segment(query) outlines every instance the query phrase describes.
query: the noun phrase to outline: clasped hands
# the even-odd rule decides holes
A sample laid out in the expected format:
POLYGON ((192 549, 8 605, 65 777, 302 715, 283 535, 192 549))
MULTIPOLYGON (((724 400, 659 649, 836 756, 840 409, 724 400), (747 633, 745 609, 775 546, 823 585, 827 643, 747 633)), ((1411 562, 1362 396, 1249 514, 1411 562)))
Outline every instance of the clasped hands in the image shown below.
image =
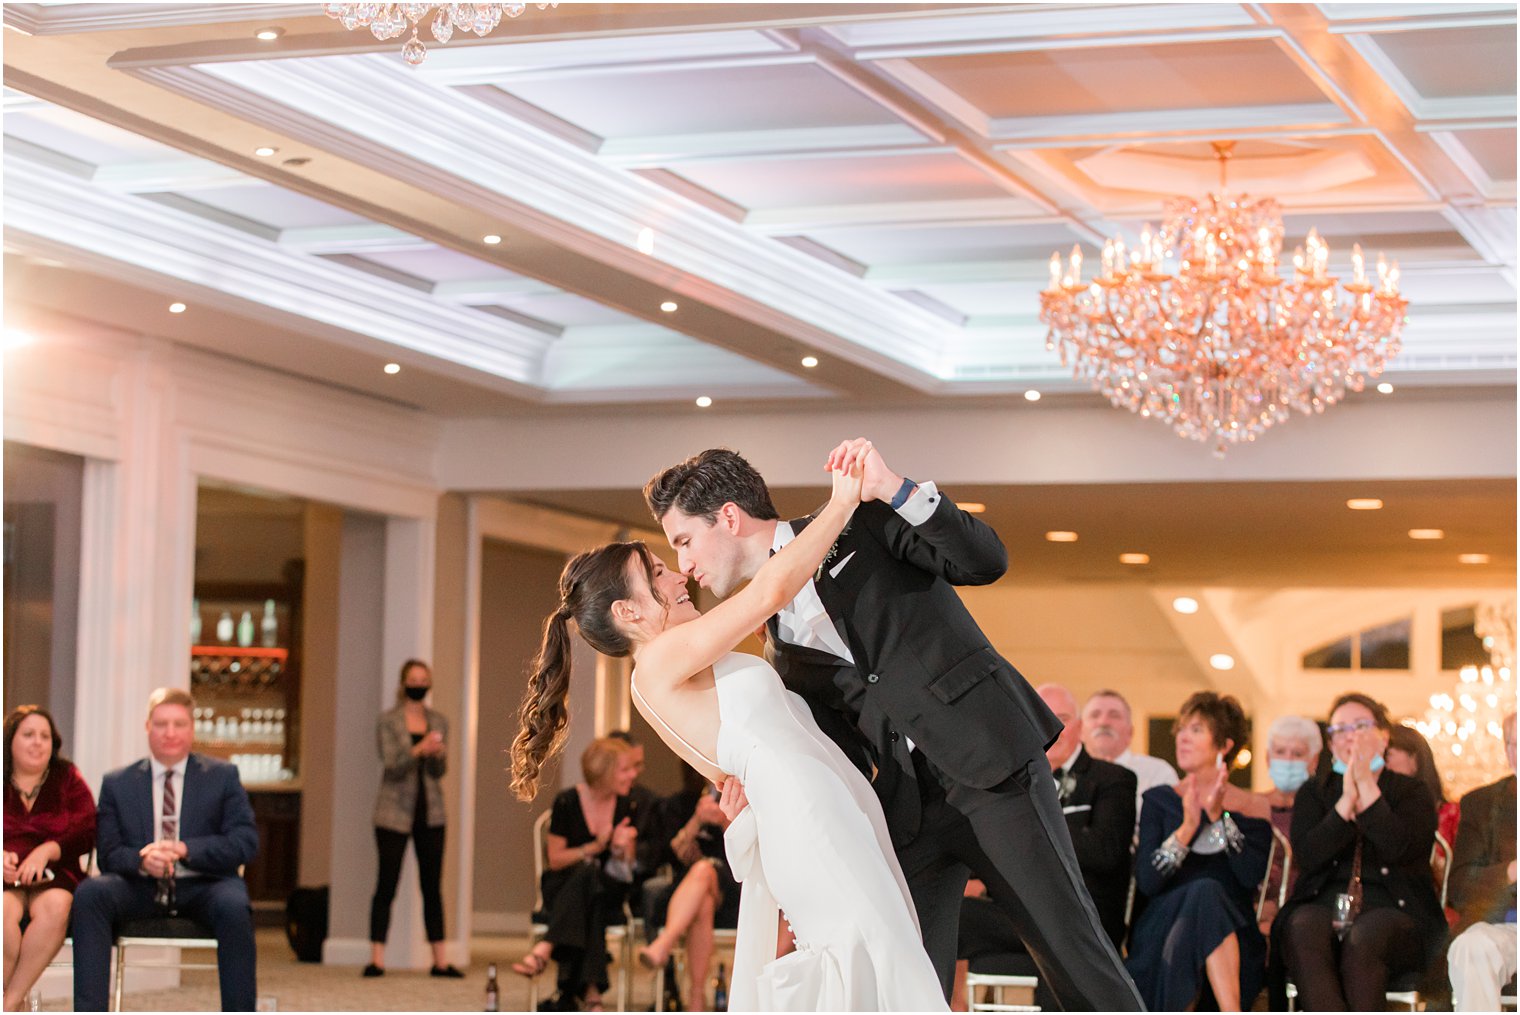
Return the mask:
POLYGON ((1384 745, 1375 728, 1356 730, 1351 759, 1343 779, 1343 791, 1334 808, 1344 821, 1349 822, 1372 806, 1381 796, 1377 775, 1371 768, 1372 759, 1381 755, 1384 745))
POLYGON ((173 876, 176 864, 187 856, 188 850, 184 842, 177 840, 163 839, 148 844, 139 851, 140 859, 140 867, 144 873, 151 877, 162 878, 173 876))
POLYGON ((415 756, 442 756, 447 749, 441 732, 437 730, 432 730, 425 735, 412 750, 415 756))
POLYGON ((61 855, 55 843, 46 842, 34 849, 23 859, 16 852, 4 851, 3 880, 6 885, 17 887, 41 883, 50 877, 46 866, 61 855))
POLYGON ((860 498, 862 502, 877 500, 890 503, 902 484, 902 477, 891 471, 885 464, 880 454, 868 439, 857 438, 842 442, 829 453, 824 468, 826 472, 841 472, 848 475, 856 465, 862 465, 863 471, 860 498))

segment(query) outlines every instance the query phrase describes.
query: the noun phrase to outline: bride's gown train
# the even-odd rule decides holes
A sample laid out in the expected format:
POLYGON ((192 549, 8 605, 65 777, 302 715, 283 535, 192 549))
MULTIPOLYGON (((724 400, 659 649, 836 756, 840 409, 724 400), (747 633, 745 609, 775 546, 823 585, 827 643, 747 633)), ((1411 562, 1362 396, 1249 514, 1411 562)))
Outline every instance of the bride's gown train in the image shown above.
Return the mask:
MULTIPOLYGON (((758 657, 731 652, 713 666, 721 722, 713 766, 742 780, 749 804, 726 832, 726 849, 733 874, 743 884, 730 999, 731 1011, 946 1011, 946 1005, 936 974, 922 945, 917 917, 892 847, 878 799, 865 778, 818 728, 804 700, 785 688, 773 667, 758 657), (796 938, 796 952, 775 959, 779 909, 796 938)), ((634 689, 639 709, 699 757, 704 757, 665 724, 634 689)))

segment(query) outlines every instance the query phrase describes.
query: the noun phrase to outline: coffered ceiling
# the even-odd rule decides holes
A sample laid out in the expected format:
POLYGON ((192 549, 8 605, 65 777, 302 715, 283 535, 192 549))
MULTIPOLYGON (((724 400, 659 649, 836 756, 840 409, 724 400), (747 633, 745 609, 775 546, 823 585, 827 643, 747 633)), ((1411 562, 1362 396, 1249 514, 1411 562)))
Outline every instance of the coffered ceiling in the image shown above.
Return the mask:
POLYGON ((1046 349, 1037 305, 1050 253, 1156 221, 1163 197, 1217 186, 1209 141, 1237 140, 1229 187, 1281 199, 1291 246, 1317 226, 1343 271, 1353 241, 1399 260, 1411 307, 1395 384, 1444 388, 1515 384, 1516 6, 1499 4, 568 4, 527 12, 484 39, 456 37, 411 69, 392 43, 344 30, 312 4, 4 4, 4 216, 11 320, 38 309, 97 318, 450 415, 670 405, 704 394, 727 405, 973 401, 1034 389, 1090 399, 1046 349), (190 304, 177 320, 163 310, 172 299, 190 304))

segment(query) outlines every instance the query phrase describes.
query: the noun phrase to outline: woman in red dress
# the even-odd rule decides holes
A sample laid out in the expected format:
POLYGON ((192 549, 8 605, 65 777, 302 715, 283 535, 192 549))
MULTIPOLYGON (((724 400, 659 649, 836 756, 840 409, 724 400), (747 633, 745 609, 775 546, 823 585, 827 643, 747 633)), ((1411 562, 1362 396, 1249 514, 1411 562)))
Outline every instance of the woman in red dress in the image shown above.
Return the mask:
POLYGON ((21 1010, 32 987, 59 950, 65 938, 74 890, 85 875, 82 862, 95 846, 96 808, 89 788, 73 764, 60 756, 61 740, 51 714, 37 706, 19 706, 4 720, 4 830, 3 837, 5 1010, 21 1010), (29 921, 23 933, 21 925, 24 917, 29 921))

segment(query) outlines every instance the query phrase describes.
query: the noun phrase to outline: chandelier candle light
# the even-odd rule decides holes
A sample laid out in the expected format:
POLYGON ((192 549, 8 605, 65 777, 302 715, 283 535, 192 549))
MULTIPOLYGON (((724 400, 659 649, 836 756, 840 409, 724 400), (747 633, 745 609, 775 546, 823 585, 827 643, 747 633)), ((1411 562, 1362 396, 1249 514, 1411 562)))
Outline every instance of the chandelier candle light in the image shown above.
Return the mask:
MULTIPOLYGON (((437 8, 431 22, 433 38, 442 45, 449 42, 456 29, 483 37, 495 29, 503 17, 516 18, 526 10, 526 3, 461 3, 439 4, 411 3, 324 3, 323 8, 328 17, 338 20, 349 30, 368 27, 376 38, 383 41, 399 37, 410 24, 411 37, 402 48, 403 57, 412 67, 421 64, 426 57, 426 49, 418 35, 419 26, 437 8)), ((534 4, 540 10, 558 6, 557 2, 534 4)))
POLYGON ((1339 278, 1328 273, 1330 248, 1314 229, 1294 253, 1292 281, 1277 273, 1283 238, 1282 212, 1276 200, 1225 194, 1225 170, 1234 142, 1215 142, 1220 168, 1220 192, 1202 200, 1178 198, 1167 200, 1159 233, 1146 224, 1133 250, 1118 236, 1105 241, 1098 277, 1084 284, 1081 248, 1074 247, 1067 263, 1053 253, 1049 285, 1041 294, 1041 321, 1048 326, 1047 348, 1119 407, 1167 421, 1179 436, 1214 443, 1217 457, 1231 444, 1252 440, 1293 411, 1316 414, 1379 375, 1399 349, 1407 302, 1398 295, 1398 267, 1378 255, 1375 281, 1370 279, 1360 245, 1353 246, 1351 280, 1338 288, 1339 278))

